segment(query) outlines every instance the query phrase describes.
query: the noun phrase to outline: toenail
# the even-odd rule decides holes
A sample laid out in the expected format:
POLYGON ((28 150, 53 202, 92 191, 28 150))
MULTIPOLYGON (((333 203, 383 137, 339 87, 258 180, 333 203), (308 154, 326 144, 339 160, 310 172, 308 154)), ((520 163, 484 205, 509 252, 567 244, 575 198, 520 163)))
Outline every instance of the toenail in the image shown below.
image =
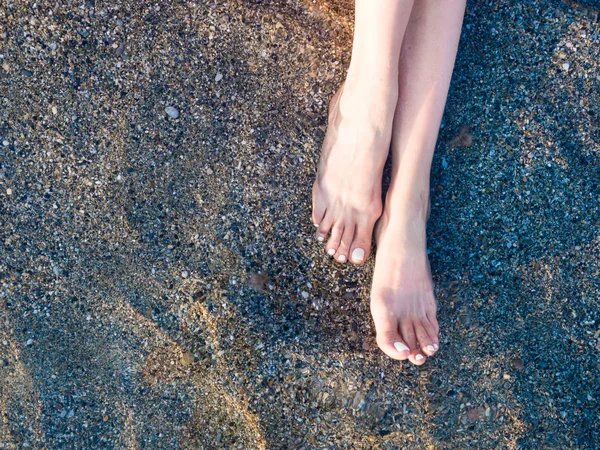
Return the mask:
POLYGON ((427 348, 427 350, 431 352, 435 351, 435 347, 433 345, 429 345, 425 348, 427 348))
POLYGON ((418 361, 422 360, 424 357, 423 355, 419 354, 417 354, 415 358, 418 361))
POLYGON ((344 255, 340 255, 338 258, 339 262, 345 262, 346 260, 346 256, 344 255))
POLYGON ((317 239, 320 243, 321 242, 324 240, 324 237, 322 236, 318 236, 317 239))
POLYGON ((314 223, 313 225, 316 227, 319 227, 319 224, 314 223))
POLYGON ((365 251, 361 248, 356 248, 352 253, 352 259, 355 261, 359 262, 363 260, 365 255, 365 251))
POLYGON ((393 344, 397 351, 401 353, 401 352, 410 350, 408 346, 401 342, 396 342, 393 344))
POLYGON ((332 256, 335 254, 336 250, 334 249, 329 249, 328 252, 329 255, 332 256))
POLYGON ((435 351, 436 350, 439 348, 438 344, 434 344, 433 346, 435 351))

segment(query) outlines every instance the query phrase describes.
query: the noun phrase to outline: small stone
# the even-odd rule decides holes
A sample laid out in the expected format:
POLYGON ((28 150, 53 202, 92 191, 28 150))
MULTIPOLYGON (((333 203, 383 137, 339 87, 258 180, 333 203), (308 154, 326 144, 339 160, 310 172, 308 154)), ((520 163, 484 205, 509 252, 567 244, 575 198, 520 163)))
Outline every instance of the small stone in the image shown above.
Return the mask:
POLYGON ((190 273, 186 270, 183 270, 181 274, 182 278, 188 278, 189 274, 190 273))
POLYGON ((5 140, 4 139, 2 143, 5 147, 9 146, 9 141, 5 140))
POLYGON ((49 47, 51 51, 55 51, 56 50, 58 46, 57 44, 53 42, 53 43, 50 44, 49 47))
POLYGON ((508 373, 504 373, 503 375, 503 379, 508 380, 512 379, 511 378, 511 377, 508 373))
POLYGON ((90 36, 90 32, 86 29, 81 27, 77 29, 77 31, 83 38, 87 38, 90 36))
POLYGON ((570 64, 568 63, 563 63, 562 66, 563 70, 568 71, 570 68, 570 64))
POLYGON ((471 421, 476 421, 481 419, 483 414, 483 408, 479 407, 475 407, 477 408, 467 408, 467 416, 470 422, 471 421))
POLYGON ((28 346, 33 344, 33 339, 29 339, 28 341, 27 339, 26 345, 28 345, 28 346))
POLYGON ((309 297, 309 293, 305 291, 301 291, 303 292, 301 294, 304 299, 308 299, 309 297))
POLYGON ((5 360, 1 358, 0 359, 0 368, 6 367, 8 364, 9 363, 5 360))
POLYGON ((33 72, 31 70, 27 69, 22 69, 22 73, 26 76, 30 77, 33 76, 33 72))
POLYGON ((179 111, 175 108, 170 106, 165 108, 165 112, 172 118, 175 119, 179 117, 179 111))
POLYGON ((11 188, 7 188, 9 189, 6 189, 6 194, 8 195, 12 195, 13 192, 11 188))
POLYGON ((124 44, 120 44, 117 48, 116 50, 116 54, 117 56, 121 56, 123 53, 125 48, 124 44))
POLYGON ((183 366, 186 367, 190 365, 194 362, 194 356, 191 352, 187 351, 182 354, 182 356, 181 361, 183 366))
POLYGON ((218 73, 215 78, 215 82, 219 82, 220 81, 223 79, 223 75, 220 73, 218 73))
POLYGON ((539 367, 543 369, 547 369, 549 366, 549 364, 548 363, 544 361, 540 361, 539 363, 539 367))
POLYGON ((521 369, 523 369, 524 365, 523 360, 519 358, 516 358, 512 359, 512 365, 516 368, 520 370, 521 369))
POLYGON ((53 115, 57 115, 58 111, 56 106, 52 106, 52 110, 51 108, 53 115))
POLYGON ((6 62, 2 64, 2 67, 4 71, 9 72, 10 66, 9 68, 8 62, 7 64, 6 62))

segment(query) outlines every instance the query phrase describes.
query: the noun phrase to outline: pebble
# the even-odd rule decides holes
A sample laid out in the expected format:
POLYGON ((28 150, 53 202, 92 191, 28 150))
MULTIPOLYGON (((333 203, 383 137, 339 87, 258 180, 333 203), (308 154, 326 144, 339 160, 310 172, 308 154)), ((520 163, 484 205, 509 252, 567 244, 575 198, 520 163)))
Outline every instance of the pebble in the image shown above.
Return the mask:
POLYGON ((53 115, 57 115, 58 111, 56 106, 54 106, 53 105, 52 110, 53 115))
POLYGON ((33 339, 29 339, 28 341, 27 339, 26 345, 28 345, 28 346, 33 344, 33 339))
POLYGON ((570 67, 570 64, 568 63, 564 63, 563 62, 562 67, 565 71, 568 71, 570 67))
POLYGON ((116 50, 116 54, 117 56, 121 56, 123 53, 125 48, 124 44, 120 44, 117 48, 116 50))
POLYGON ((77 29, 77 31, 83 38, 87 38, 90 36, 90 32, 89 31, 81 27, 77 29))
POLYGON ((301 291, 303 292, 301 294, 304 299, 308 299, 309 297, 309 293, 305 291, 301 291))
POLYGON ((172 118, 175 119, 179 117, 179 111, 175 108, 170 106, 165 108, 165 112, 172 118))
POLYGON ((8 195, 12 195, 13 192, 11 188, 9 188, 6 190, 6 194, 8 195))
POLYGON ((540 368, 545 369, 546 369, 550 366, 549 365, 548 363, 544 361, 540 361, 539 364, 540 368))
POLYGON ((9 141, 5 140, 4 139, 2 143, 5 147, 9 146, 9 141))
POLYGON ((223 79, 223 75, 220 73, 218 73, 215 78, 215 81, 218 82, 222 80, 223 79))
POLYGON ((57 44, 53 42, 53 43, 50 44, 49 47, 51 51, 55 51, 56 50, 58 46, 57 44))
POLYGON ((182 278, 188 278, 189 274, 190 273, 186 270, 183 270, 181 274, 182 278))

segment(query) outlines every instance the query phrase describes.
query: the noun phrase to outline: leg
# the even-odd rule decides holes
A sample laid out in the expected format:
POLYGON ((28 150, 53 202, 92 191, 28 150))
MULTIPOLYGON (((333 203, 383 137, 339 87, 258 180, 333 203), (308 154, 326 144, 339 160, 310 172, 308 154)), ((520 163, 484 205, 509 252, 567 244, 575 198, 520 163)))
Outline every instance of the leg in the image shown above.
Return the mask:
POLYGON ((313 188, 313 222, 318 228, 317 237, 320 242, 332 231, 325 248, 337 261, 344 262, 348 259, 355 263, 363 263, 368 257, 374 225, 381 214, 381 179, 383 169, 389 150, 394 112, 397 100, 398 62, 404 34, 414 0, 356 0, 356 16, 352 58, 346 81, 331 100, 327 133, 324 141, 316 179, 313 188))
POLYGON ((383 213, 376 230, 377 254, 371 297, 371 309, 377 332, 377 343, 388 356, 397 359, 408 359, 415 364, 421 364, 438 349, 438 328, 436 317, 436 305, 426 247, 426 225, 429 207, 429 180, 431 163, 446 100, 458 45, 466 0, 421 0, 415 3, 403 43, 399 64, 399 97, 394 118, 392 144, 392 177, 383 213))

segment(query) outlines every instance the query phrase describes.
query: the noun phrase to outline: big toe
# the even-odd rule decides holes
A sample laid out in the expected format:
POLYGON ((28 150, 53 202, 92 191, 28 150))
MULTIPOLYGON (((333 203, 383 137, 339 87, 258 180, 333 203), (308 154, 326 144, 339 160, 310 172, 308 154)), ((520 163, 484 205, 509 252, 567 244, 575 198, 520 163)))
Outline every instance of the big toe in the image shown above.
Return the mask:
POLYGON ((386 355, 393 359, 400 360, 405 360, 409 357, 410 349, 403 340, 398 331, 397 322, 391 318, 383 319, 379 320, 375 317, 375 324, 377 332, 376 340, 379 347, 386 355))

